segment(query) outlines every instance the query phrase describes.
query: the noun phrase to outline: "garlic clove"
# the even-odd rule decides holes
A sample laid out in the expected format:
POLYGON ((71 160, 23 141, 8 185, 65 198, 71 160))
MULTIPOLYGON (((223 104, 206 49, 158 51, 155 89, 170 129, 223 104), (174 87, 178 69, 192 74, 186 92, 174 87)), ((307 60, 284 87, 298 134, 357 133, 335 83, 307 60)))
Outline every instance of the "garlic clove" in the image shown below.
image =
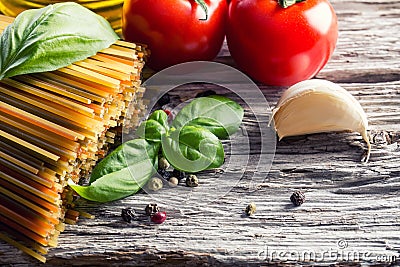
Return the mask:
POLYGON ((359 132, 367 144, 368 148, 367 153, 363 161, 367 162, 369 160, 371 147, 367 131, 368 125, 367 117, 359 102, 347 91, 340 86, 327 80, 315 79, 300 82, 294 85, 285 91, 278 102, 277 106, 273 109, 271 118, 274 122, 274 126, 280 140, 287 136, 292 136, 316 133, 338 131, 352 131, 359 132))

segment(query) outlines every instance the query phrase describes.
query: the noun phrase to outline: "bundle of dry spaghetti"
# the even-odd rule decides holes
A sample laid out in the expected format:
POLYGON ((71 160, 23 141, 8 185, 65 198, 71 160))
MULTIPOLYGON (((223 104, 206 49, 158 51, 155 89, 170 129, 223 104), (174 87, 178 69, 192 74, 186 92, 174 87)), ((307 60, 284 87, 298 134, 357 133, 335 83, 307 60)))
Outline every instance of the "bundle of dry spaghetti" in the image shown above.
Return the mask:
MULTIPOLYGON (((76 182, 83 177, 88 176, 96 161, 107 153, 108 144, 113 143, 115 132, 111 129, 125 122, 124 128, 134 127, 145 108, 141 100, 144 90, 141 86, 140 77, 147 51, 146 47, 122 41, 118 41, 110 47, 85 60, 51 72, 18 76, 0 80, 0 238, 13 245, 44 263, 48 247, 56 246, 59 234, 63 231, 65 223, 75 223, 80 213, 66 207, 71 203, 72 192, 66 189, 66 181, 70 178, 76 182)), ((0 16, 0 33, 14 18, 0 16)))
MULTIPOLYGON (((75 2, 85 7, 102 16, 108 20, 115 31, 119 34, 121 34, 121 21, 122 7, 125 0, 75 0, 71 2, 75 2)), ((6 15, 14 17, 26 10, 31 9, 35 9, 44 7, 50 4, 58 3, 63 2, 68 2, 71 0, 4 0, 0 0, 0 11, 6 15)))

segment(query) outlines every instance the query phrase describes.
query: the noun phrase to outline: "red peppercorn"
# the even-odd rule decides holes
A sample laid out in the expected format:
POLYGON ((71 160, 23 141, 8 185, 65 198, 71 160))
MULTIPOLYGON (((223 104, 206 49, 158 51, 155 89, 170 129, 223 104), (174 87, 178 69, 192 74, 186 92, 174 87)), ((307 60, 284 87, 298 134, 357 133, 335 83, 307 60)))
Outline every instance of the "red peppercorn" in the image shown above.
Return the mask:
POLYGON ((165 221, 167 217, 166 212, 159 212, 155 213, 155 214, 151 216, 151 220, 152 222, 157 224, 161 224, 165 221))
POLYGON ((168 122, 171 122, 173 119, 173 115, 171 111, 167 109, 163 109, 163 111, 167 114, 168 120, 168 122))

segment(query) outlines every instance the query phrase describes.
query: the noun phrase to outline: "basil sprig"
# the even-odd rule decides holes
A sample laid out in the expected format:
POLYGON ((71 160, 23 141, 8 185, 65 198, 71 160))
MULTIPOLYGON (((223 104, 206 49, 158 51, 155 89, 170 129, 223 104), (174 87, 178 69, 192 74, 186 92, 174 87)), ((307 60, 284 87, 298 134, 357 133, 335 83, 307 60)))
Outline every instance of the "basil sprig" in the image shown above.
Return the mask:
POLYGON ((50 71, 67 66, 77 61, 85 59, 108 47, 116 41, 118 37, 110 25, 105 19, 86 8, 76 3, 70 2, 49 5, 43 8, 24 11, 4 30, 0 38, 0 79, 23 74, 50 71))
POLYGON ((225 153, 220 139, 226 139, 237 131, 242 121, 244 113, 243 109, 240 105, 228 98, 220 96, 210 96, 195 99, 187 105, 177 114, 170 127, 168 123, 168 116, 164 111, 158 110, 151 114, 146 121, 142 122, 136 133, 139 138, 124 143, 111 153, 96 166, 92 173, 89 186, 79 186, 70 181, 70 186, 81 196, 92 201, 105 202, 119 199, 135 193, 144 186, 156 171, 158 156, 160 150, 172 166, 176 169, 192 173, 220 167, 224 162, 225 153))

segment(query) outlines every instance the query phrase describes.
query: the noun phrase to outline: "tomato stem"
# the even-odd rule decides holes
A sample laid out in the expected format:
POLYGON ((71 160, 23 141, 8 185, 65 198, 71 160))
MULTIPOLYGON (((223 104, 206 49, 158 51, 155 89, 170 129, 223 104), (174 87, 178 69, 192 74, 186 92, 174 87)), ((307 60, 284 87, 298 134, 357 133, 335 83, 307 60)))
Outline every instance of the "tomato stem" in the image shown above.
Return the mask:
POLYGON ((208 20, 208 9, 206 3, 205 4, 204 0, 195 0, 195 2, 204 10, 206 17, 205 15, 205 19, 198 19, 201 20, 208 20))
POLYGON ((279 5, 284 8, 290 7, 291 6, 297 3, 303 2, 307 0, 278 0, 279 5))

